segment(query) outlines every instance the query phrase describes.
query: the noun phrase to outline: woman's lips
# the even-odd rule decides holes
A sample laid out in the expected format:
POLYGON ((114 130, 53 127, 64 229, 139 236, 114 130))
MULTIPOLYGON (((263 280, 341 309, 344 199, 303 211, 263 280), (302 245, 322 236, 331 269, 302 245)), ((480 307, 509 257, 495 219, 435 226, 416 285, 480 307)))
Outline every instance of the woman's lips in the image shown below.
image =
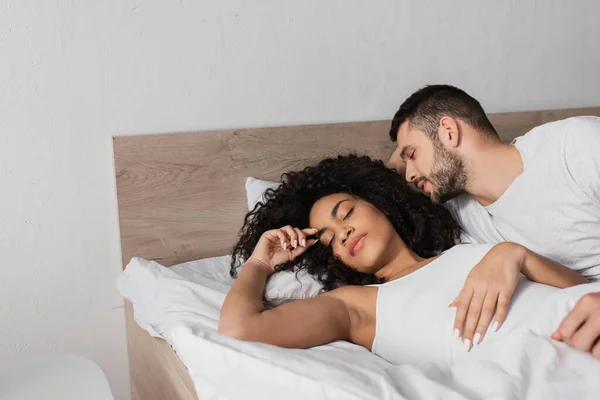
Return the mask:
POLYGON ((351 241, 350 246, 350 252, 351 256, 355 256, 356 254, 362 247, 366 238, 367 234, 362 234, 351 241))

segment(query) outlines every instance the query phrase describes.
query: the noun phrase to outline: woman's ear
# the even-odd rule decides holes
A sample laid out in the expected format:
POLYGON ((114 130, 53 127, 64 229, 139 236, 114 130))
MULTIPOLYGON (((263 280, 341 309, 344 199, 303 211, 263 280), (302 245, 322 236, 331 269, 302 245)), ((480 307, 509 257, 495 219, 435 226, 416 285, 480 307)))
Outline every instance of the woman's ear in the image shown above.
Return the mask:
POLYGON ((460 134, 460 128, 457 120, 448 116, 444 116, 440 119, 440 123, 438 133, 439 138, 442 143, 446 148, 451 149, 458 147, 461 139, 460 134))

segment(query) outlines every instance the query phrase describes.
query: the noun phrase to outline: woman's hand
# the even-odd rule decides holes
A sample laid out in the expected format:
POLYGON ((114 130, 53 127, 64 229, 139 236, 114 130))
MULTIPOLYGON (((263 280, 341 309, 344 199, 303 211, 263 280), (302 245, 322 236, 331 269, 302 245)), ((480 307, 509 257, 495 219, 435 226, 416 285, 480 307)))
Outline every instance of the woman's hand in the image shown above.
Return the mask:
POLYGON ((282 228, 269 230, 262 234, 251 256, 246 262, 252 262, 269 269, 272 274, 276 266, 292 260, 304 253, 306 249, 317 241, 314 239, 307 239, 307 236, 313 235, 317 233, 317 229, 310 228, 304 229, 295 228, 288 225, 282 228))
POLYGON ((497 331, 504 321, 508 310, 509 303, 518 284, 519 279, 525 256, 527 250, 523 247, 514 243, 501 243, 494 246, 471 271, 466 280, 465 285, 457 297, 450 305, 457 307, 454 329, 455 340, 462 335, 464 340, 465 350, 469 351, 473 345, 481 344, 495 312, 495 319, 491 329, 497 331))

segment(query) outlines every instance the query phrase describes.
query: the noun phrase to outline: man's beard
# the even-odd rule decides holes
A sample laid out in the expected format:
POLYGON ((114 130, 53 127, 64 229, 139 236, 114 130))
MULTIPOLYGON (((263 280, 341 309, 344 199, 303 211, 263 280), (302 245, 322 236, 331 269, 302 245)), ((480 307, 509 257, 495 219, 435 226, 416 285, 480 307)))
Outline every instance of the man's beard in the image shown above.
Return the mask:
POLYGON ((466 174, 463 161, 457 156, 448 151, 437 138, 433 138, 434 152, 434 163, 432 168, 432 172, 429 179, 432 185, 431 201, 436 204, 442 204, 452 199, 458 195, 464 192, 467 181, 467 174, 466 174))

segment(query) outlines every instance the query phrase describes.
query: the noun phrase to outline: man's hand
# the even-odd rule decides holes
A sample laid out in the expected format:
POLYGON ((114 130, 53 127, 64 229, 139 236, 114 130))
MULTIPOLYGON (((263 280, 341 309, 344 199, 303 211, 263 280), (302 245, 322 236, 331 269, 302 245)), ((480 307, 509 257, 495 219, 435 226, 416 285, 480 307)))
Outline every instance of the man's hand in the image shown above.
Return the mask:
POLYGON ((465 285, 457 297, 450 305, 457 307, 454 329, 454 339, 460 338, 462 332, 465 350, 469 351, 473 345, 481 344, 495 312, 495 318, 492 328, 495 332, 501 326, 505 319, 510 301, 518 283, 524 258, 527 250, 522 246, 512 243, 501 243, 494 246, 485 256, 471 271, 466 280, 465 285))
POLYGON ((565 342, 570 346, 586 352, 591 352, 595 358, 600 359, 600 292, 587 294, 580 299, 572 311, 567 315, 558 328, 552 335, 553 339, 565 342))

